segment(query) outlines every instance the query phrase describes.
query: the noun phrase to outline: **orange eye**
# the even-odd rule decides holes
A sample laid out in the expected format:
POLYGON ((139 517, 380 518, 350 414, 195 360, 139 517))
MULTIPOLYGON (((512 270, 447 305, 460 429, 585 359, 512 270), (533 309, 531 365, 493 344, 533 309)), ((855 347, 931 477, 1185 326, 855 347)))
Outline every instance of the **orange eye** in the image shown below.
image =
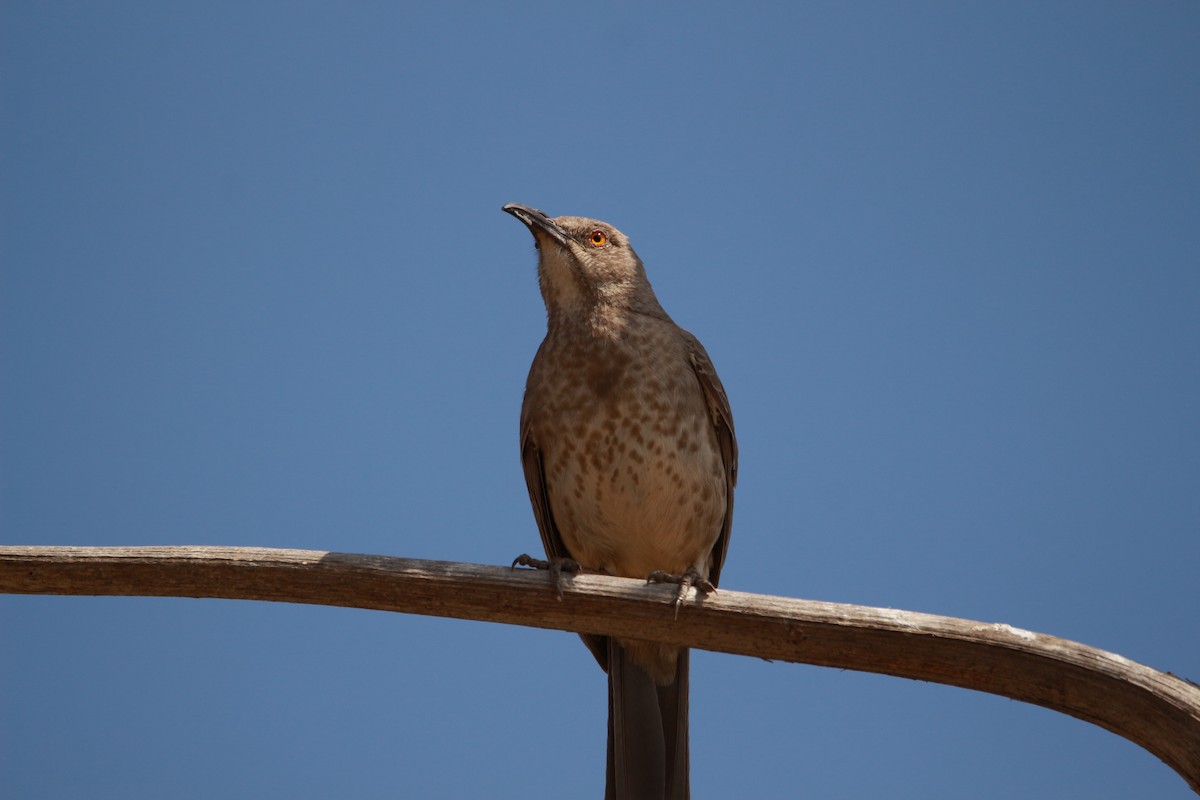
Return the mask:
POLYGON ((603 247, 608 241, 607 236, 604 231, 597 229, 590 234, 588 241, 594 247, 603 247))

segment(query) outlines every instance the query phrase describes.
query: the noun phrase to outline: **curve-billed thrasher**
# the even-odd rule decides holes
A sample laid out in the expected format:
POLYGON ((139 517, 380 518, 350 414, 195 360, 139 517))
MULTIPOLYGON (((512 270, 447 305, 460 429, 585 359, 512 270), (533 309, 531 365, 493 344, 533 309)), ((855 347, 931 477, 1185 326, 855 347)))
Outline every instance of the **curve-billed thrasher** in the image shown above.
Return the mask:
MULTIPOLYGON (((538 277, 548 316, 548 332, 533 362, 527 382, 520 424, 522 462, 534 513, 552 573, 581 567, 614 575, 680 582, 679 599, 690 585, 710 591, 718 580, 729 540, 738 452, 729 402, 706 351, 694 336, 677 326, 658 303, 640 260, 622 233, 606 223, 580 217, 550 217, 525 205, 509 204, 502 208, 530 227, 539 253, 538 277)), ((609 676, 609 732, 606 798, 688 798, 688 650, 650 642, 585 635, 581 636, 609 676)))

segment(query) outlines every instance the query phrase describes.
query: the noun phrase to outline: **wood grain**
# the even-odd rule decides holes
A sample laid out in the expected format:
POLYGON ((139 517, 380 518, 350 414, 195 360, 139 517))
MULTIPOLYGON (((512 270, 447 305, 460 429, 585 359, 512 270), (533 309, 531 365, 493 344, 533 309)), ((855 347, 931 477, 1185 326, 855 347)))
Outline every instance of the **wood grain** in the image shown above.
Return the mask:
POLYGON ((721 652, 899 676, 984 691, 1048 707, 1098 725, 1132 741, 1159 757, 1200 793, 1200 687, 1114 654, 1075 642, 997 624, 904 611, 725 591, 685 603, 676 620, 670 604, 676 587, 597 575, 580 575, 570 580, 560 601, 544 573, 481 565, 318 551, 231 547, 44 547, 0 546, 0 592, 20 594, 199 597, 290 602, 372 609, 648 639, 721 652))

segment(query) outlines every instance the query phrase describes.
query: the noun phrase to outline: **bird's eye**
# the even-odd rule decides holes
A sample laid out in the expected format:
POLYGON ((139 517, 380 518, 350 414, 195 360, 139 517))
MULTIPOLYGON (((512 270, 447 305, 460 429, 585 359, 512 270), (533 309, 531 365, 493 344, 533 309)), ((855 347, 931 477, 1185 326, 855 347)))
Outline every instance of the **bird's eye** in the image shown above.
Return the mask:
POLYGON ((608 238, 604 231, 598 229, 591 232, 588 239, 591 246, 599 248, 607 244, 608 238))

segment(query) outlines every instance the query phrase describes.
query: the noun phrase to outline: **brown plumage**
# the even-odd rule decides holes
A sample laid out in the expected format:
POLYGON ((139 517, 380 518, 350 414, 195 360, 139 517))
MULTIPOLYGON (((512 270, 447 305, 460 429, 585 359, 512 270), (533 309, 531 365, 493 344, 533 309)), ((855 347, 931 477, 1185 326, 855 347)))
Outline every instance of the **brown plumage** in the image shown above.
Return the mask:
MULTIPOLYGON (((511 203, 503 208, 526 224, 534 235, 539 254, 539 281, 548 316, 548 331, 530 369, 521 416, 521 455, 530 498, 547 557, 553 562, 571 559, 586 569, 642 579, 658 571, 716 585, 728 546, 737 469, 737 449, 729 402, 706 352, 696 338, 673 322, 656 299, 641 262, 623 234, 606 223, 579 217, 550 218, 535 209, 511 203)), ((584 635, 583 639, 609 676, 609 738, 607 798, 685 798, 689 797, 687 734, 688 650, 651 642, 584 635)))

